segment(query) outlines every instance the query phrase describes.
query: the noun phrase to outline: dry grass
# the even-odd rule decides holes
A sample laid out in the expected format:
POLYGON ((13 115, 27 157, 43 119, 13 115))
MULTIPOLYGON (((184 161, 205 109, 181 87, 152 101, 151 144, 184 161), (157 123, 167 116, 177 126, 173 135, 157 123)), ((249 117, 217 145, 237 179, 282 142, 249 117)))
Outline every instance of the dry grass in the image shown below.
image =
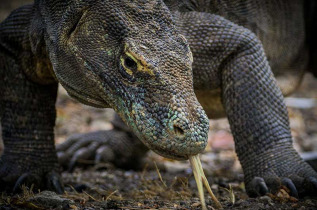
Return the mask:
POLYGON ((12 196, 2 193, 0 199, 0 205, 4 205, 22 207, 20 208, 32 209, 40 210, 45 209, 27 200, 34 197, 33 189, 33 185, 29 188, 24 185, 23 184, 21 188, 22 192, 23 193, 12 196))

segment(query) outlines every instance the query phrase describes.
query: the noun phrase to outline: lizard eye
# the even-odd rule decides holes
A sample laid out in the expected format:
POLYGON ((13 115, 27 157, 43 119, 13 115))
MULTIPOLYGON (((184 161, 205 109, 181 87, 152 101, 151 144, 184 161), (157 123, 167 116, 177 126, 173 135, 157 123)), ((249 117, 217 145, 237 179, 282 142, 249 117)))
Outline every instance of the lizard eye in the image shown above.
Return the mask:
POLYGON ((120 71, 121 75, 125 78, 131 81, 131 82, 135 81, 135 76, 134 78, 136 72, 138 68, 138 65, 136 61, 128 55, 126 54, 122 56, 120 60, 121 60, 120 71))
POLYGON ((133 71, 137 69, 137 64, 132 58, 128 57, 127 56, 124 60, 124 66, 132 70, 133 71))

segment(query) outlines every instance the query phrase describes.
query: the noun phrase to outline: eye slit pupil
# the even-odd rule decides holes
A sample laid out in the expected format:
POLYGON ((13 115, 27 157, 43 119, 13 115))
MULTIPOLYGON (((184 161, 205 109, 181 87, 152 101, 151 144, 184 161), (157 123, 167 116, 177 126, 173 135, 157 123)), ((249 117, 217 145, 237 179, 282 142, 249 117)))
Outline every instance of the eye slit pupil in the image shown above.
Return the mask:
POLYGON ((125 61, 125 66, 132 69, 135 69, 137 66, 136 62, 131 58, 130 57, 126 57, 124 63, 125 61))

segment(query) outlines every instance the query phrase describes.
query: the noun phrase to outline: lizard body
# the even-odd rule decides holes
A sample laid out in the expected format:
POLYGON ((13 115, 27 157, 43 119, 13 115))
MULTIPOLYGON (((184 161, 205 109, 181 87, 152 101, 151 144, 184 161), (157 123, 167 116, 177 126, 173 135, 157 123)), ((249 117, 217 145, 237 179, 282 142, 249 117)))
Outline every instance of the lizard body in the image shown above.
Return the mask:
MULTIPOLYGON (((0 26, 0 75, 3 81, 0 85, 1 119, 5 149, 0 164, 0 177, 7 187, 16 189, 23 183, 37 183, 41 187, 62 191, 53 141, 53 131, 55 116, 54 102, 56 98, 57 82, 61 83, 71 96, 83 103, 98 107, 112 107, 145 145, 161 155, 178 159, 185 159, 202 151, 207 145, 208 117, 219 117, 226 113, 235 139, 236 149, 245 174, 246 189, 251 196, 264 194, 279 187, 280 182, 290 188, 293 196, 313 193, 317 185, 316 172, 302 160, 292 146, 287 112, 283 99, 282 91, 286 94, 291 93, 310 63, 311 50, 306 41, 304 4, 299 1, 270 1, 266 4, 255 1, 137 1, 58 1, 39 1, 31 5, 25 6, 13 12, 0 26), (287 78, 287 82, 281 82, 281 91, 270 68, 278 77, 287 78), (284 11, 277 15, 277 10, 284 11)), ((131 148, 130 154, 136 154, 131 148)), ((145 153, 141 147, 140 153, 145 153)))

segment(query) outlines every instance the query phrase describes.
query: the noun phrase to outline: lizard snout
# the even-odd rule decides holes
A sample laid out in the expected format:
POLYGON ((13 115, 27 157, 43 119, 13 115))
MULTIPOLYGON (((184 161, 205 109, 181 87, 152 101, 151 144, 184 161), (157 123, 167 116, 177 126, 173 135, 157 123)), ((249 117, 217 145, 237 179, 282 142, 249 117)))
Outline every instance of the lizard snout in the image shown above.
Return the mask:
POLYGON ((192 155, 195 155, 203 151, 207 143, 209 126, 208 119, 202 109, 196 107, 195 113, 190 113, 189 109, 183 108, 183 110, 172 111, 171 117, 166 125, 166 136, 161 138, 162 140, 156 145, 154 150, 159 153, 165 156, 171 157, 177 159, 185 159, 192 155))
POLYGON ((185 133, 184 129, 183 129, 179 126, 176 124, 174 124, 173 127, 173 131, 175 135, 181 138, 185 136, 184 133, 185 133))

